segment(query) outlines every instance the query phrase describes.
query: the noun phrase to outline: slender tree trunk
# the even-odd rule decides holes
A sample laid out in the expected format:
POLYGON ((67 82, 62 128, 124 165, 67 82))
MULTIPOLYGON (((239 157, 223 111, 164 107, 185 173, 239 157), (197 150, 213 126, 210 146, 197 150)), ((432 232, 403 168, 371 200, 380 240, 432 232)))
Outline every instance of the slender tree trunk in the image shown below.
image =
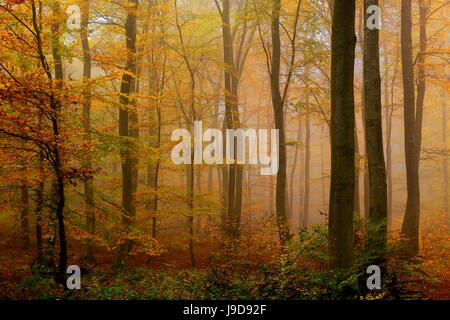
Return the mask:
POLYGON ((397 49, 395 61, 395 66, 393 76, 391 81, 390 104, 390 109, 388 114, 386 128, 387 132, 386 143, 386 169, 388 188, 388 227, 392 226, 392 218, 393 214, 392 210, 393 200, 392 202, 393 196, 392 165, 392 150, 391 146, 392 132, 392 118, 394 110, 394 99, 395 83, 397 75, 398 70, 399 58, 399 50, 397 49))
POLYGON ((415 99, 414 86, 414 75, 412 55, 412 11, 411 0, 402 0, 401 5, 401 42, 402 64, 403 87, 404 101, 404 128, 406 173, 407 179, 407 200, 405 214, 402 227, 402 234, 406 237, 408 246, 407 253, 411 255, 417 254, 419 249, 419 237, 420 203, 419 174, 418 147, 416 121, 415 99))
POLYGON ((327 199, 325 188, 325 177, 324 158, 324 127, 322 124, 321 129, 321 133, 320 137, 321 145, 320 143, 321 155, 321 160, 320 158, 321 164, 321 177, 322 195, 322 209, 325 209, 326 205, 326 197, 327 199))
MULTIPOLYGON (((213 193, 214 189, 214 170, 212 166, 208 166, 207 189, 207 191, 209 196, 213 193)), ((209 231, 212 224, 212 219, 211 215, 207 215, 206 222, 206 229, 207 235, 209 235, 209 231)))
MULTIPOLYGON (((230 0, 223 0, 221 13, 222 25, 222 30, 224 57, 225 100, 225 121, 227 129, 235 129, 240 126, 238 108, 238 89, 239 85, 237 71, 235 64, 234 57, 233 42, 231 29, 230 8, 230 0)), ((228 171, 227 214, 225 223, 228 237, 230 241, 234 242, 239 238, 240 220, 242 205, 242 183, 243 173, 242 165, 238 165, 237 163, 229 164, 228 171)), ((237 138, 233 137, 226 137, 229 139, 234 139, 234 155, 236 155, 237 138)))
POLYGON ((271 32, 272 44, 271 77, 270 75, 271 84, 272 102, 275 120, 275 128, 278 129, 279 137, 279 144, 278 148, 279 164, 276 188, 276 215, 280 241, 282 248, 290 241, 291 236, 288 227, 286 209, 286 150, 285 139, 284 116, 284 102, 280 93, 280 74, 281 52, 280 27, 280 20, 281 0, 274 0, 272 10, 271 32))
MULTIPOLYGON (((43 243, 44 245, 43 236, 43 232, 42 228, 43 224, 42 217, 42 213, 44 205, 44 197, 43 199, 44 191, 44 183, 40 182, 36 188, 35 192, 36 196, 35 219, 36 219, 35 223, 36 237, 36 245, 37 265, 43 265, 45 264, 43 243)), ((42 153, 40 153, 39 158, 38 167, 39 165, 39 176, 43 178, 43 161, 44 161, 42 153)), ((42 117, 38 120, 41 121, 42 117)))
MULTIPOLYGON (((20 189, 20 199, 21 207, 20 212, 21 230, 20 247, 23 249, 29 249, 30 245, 30 241, 29 218, 29 196, 27 179, 28 178, 24 177, 21 184, 20 189)), ((24 169, 24 173, 26 174, 26 169, 24 169)))
MULTIPOLYGON (((379 53, 379 33, 378 29, 369 29, 366 24, 364 30, 364 57, 363 61, 364 73, 364 96, 366 151, 368 163, 369 175, 369 245, 371 249, 376 251, 377 254, 381 254, 385 247, 387 239, 386 225, 387 219, 387 189, 384 156, 383 141, 381 103, 381 83, 379 53)), ((367 9, 373 5, 378 6, 378 0, 364 0, 364 10, 367 14, 367 9)), ((366 22, 370 16, 366 14, 366 22)))
MULTIPOLYGON (((364 144, 363 167, 363 186, 364 216, 365 220, 369 218, 369 174, 367 156, 367 148, 365 144, 366 139, 365 134, 365 122, 364 87, 365 85, 363 80, 361 86, 361 102, 362 124, 364 132, 364 144)), ((364 5, 361 5, 359 15, 358 36, 361 53, 364 54, 364 26, 365 22, 364 5)), ((358 193, 358 204, 359 202, 359 185, 357 191, 355 185, 355 194, 358 193)), ((357 149, 358 155, 360 152, 359 145, 354 147, 357 149)), ((357 137, 355 137, 355 142, 358 142, 357 137)), ((364 77, 364 67, 363 69, 363 79, 364 77)), ((357 183, 359 184, 359 174, 357 183)), ((358 158, 358 165, 360 161, 358 158)))
MULTIPOLYGON (((196 184, 197 194, 200 195, 201 195, 202 191, 201 184, 201 168, 199 165, 196 169, 196 184)), ((202 217, 201 215, 197 215, 196 220, 196 232, 199 236, 200 235, 202 222, 202 217)))
POLYGON ((271 217, 273 216, 274 212, 273 203, 274 205, 274 180, 273 176, 270 176, 269 181, 269 210, 268 212, 271 217))
MULTIPOLYGON (((134 109, 130 113, 129 106, 133 104, 130 94, 134 93, 135 87, 136 57, 136 34, 137 32, 136 11, 138 7, 138 0, 131 0, 133 5, 127 15, 125 27, 126 47, 128 52, 127 56, 127 60, 124 73, 122 77, 120 92, 119 127, 119 136, 125 139, 130 139, 127 137, 132 137, 134 128, 130 128, 130 122, 133 122, 132 114, 136 113, 134 109)), ((122 163, 122 206, 126 216, 123 218, 123 222, 125 230, 125 234, 129 232, 132 217, 134 217, 136 212, 134 195, 133 197, 134 186, 133 177, 136 173, 134 169, 135 163, 133 152, 132 153, 134 142, 127 140, 125 150, 121 151, 122 163)), ((116 258, 115 267, 123 266, 126 262, 130 251, 132 247, 132 241, 127 240, 119 246, 116 258)))
POLYGON ((305 105, 306 109, 305 122, 305 157, 304 170, 305 174, 304 185, 305 186, 304 193, 303 221, 303 227, 308 227, 309 221, 309 213, 310 191, 310 173, 311 141, 310 114, 311 111, 309 105, 309 84, 308 86, 310 68, 306 65, 305 72, 305 80, 306 84, 305 91, 305 105))
MULTIPOLYGON (((91 77, 91 57, 88 36, 89 17, 90 5, 88 0, 84 0, 81 9, 81 25, 80 34, 83 53, 83 81, 84 85, 83 94, 83 124, 85 132, 85 139, 89 146, 91 143, 91 92, 89 84, 89 81, 91 77)), ((94 200, 94 195, 93 180, 90 179, 84 182, 85 203, 87 214, 86 220, 87 232, 92 235, 95 233, 95 214, 93 210, 95 205, 94 200)), ((92 242, 91 239, 87 239, 83 245, 82 259, 85 261, 94 261, 92 242)), ((89 154, 84 164, 85 169, 92 169, 92 162, 91 155, 89 154)))
MULTIPOLYGON (((448 157, 443 157, 442 163, 443 185, 444 185, 443 192, 443 208, 446 213, 449 213, 449 182, 448 161, 448 157)), ((447 142, 447 102, 445 96, 446 96, 444 91, 441 92, 442 120, 442 137, 443 145, 445 146, 447 142)))
MULTIPOLYGON (((197 264, 195 252, 194 226, 194 168, 194 143, 192 143, 191 156, 191 163, 189 166, 189 180, 188 178, 189 185, 188 189, 189 195, 188 197, 189 201, 189 214, 188 218, 189 240, 189 248, 191 263, 192 267, 196 267, 197 264)), ((191 86, 190 91, 191 97, 190 101, 191 105, 191 111, 193 122, 197 121, 197 115, 195 107, 195 94, 196 86, 195 75, 192 69, 188 63, 187 63, 190 74, 190 82, 191 86)), ((194 135, 194 129, 192 125, 191 137, 195 136, 194 135)))
POLYGON ((294 182, 297 165, 298 159, 298 155, 300 146, 301 132, 302 128, 300 115, 298 118, 299 126, 298 124, 297 137, 297 145, 295 146, 293 163, 290 178, 290 191, 291 195, 289 198, 288 214, 288 218, 292 218, 294 215, 294 209, 293 205, 294 201, 294 196, 293 196, 295 188, 294 186, 294 182))
POLYGON ((419 0, 419 44, 420 50, 417 57, 418 69, 418 73, 416 82, 417 86, 417 95, 415 115, 416 119, 416 140, 417 144, 416 157, 419 163, 420 157, 421 148, 423 115, 424 104, 426 89, 426 74, 425 76, 426 69, 425 62, 426 64, 427 43, 428 45, 427 32, 427 19, 428 9, 430 4, 430 0, 419 0))
POLYGON ((300 167, 298 179, 299 179, 299 184, 298 188, 299 192, 298 197, 298 227, 303 228, 304 205, 305 195, 305 183, 304 185, 305 177, 305 171, 302 169, 305 167, 305 163, 304 144, 304 131, 302 123, 300 118, 299 127, 299 140, 301 144, 299 152, 300 156, 300 160, 299 167, 300 167))
MULTIPOLYGON (((55 175, 55 179, 53 182, 53 190, 55 197, 55 206, 56 220, 58 231, 59 244, 60 248, 58 266, 56 276, 56 281, 64 285, 65 274, 67 267, 67 243, 65 231, 64 213, 65 205, 65 190, 63 172, 63 165, 60 153, 59 147, 56 143, 52 151, 53 163, 53 167, 55 175)), ((61 27, 60 22, 54 22, 51 27, 52 33, 51 44, 54 63, 54 79, 57 81, 55 87, 60 90, 62 89, 62 83, 64 79, 62 60, 60 53, 60 31, 61 27)), ((53 137, 55 141, 61 143, 59 129, 60 118, 61 114, 61 104, 57 97, 52 95, 50 101, 51 107, 55 113, 51 116, 51 120, 53 132, 53 137)), ((61 13, 61 9, 58 2, 54 2, 51 7, 53 15, 58 18, 61 13)), ((33 14, 35 14, 35 9, 33 3, 33 14)), ((49 229, 54 226, 52 221, 49 229)), ((48 74, 50 81, 52 76, 48 74)), ((43 55, 43 51, 39 52, 43 55)), ((37 28, 35 23, 35 30, 37 28)))
MULTIPOLYGON (((36 205, 35 210, 36 224, 35 228, 36 234, 36 247, 37 265, 45 265, 46 263, 44 253, 44 248, 43 233, 42 226, 43 228, 42 212, 44 205, 44 191, 45 185, 43 181, 44 173, 44 155, 42 151, 40 151, 38 160, 39 176, 42 180, 38 184, 35 190, 36 198, 36 205)), ((37 35, 40 35, 40 30, 42 30, 42 12, 43 10, 42 1, 39 1, 38 4, 37 13, 34 2, 32 5, 33 15, 32 13, 33 20, 33 24, 37 35)), ((43 113, 40 113, 38 118, 39 128, 42 124, 43 120, 43 113)), ((40 61, 37 66, 43 67, 42 62, 44 61, 40 61)))
MULTIPOLYGON (((156 105, 154 110, 150 111, 150 120, 151 124, 149 129, 150 147, 159 151, 161 144, 162 118, 161 107, 160 105, 161 101, 160 97, 165 85, 165 69, 166 56, 164 51, 164 57, 163 68, 161 75, 155 67, 160 61, 155 62, 154 59, 158 59, 155 52, 152 51, 151 55, 149 55, 150 62, 148 68, 148 77, 149 97, 159 97, 157 98, 149 98, 149 106, 156 105)), ((147 166, 147 184, 151 189, 154 194, 150 196, 150 198, 146 203, 146 209, 152 211, 153 215, 152 220, 152 237, 156 239, 157 233, 157 219, 156 215, 158 210, 158 191, 159 181, 160 163, 159 154, 154 155, 155 160, 147 166)), ((152 9, 158 2, 154 0, 150 0, 148 10, 149 14, 154 14, 152 9)), ((157 36, 156 39, 152 41, 151 45, 155 47, 159 44, 163 43, 163 39, 157 36)), ((156 34, 155 24, 152 25, 152 35, 156 34)))
MULTIPOLYGON (((384 82, 384 94, 385 102, 384 100, 385 122, 386 137, 385 139, 386 143, 385 147, 386 161, 386 171, 387 193, 387 229, 388 231, 391 225, 392 205, 392 171, 391 164, 392 158, 391 137, 392 133, 391 122, 391 106, 389 100, 389 79, 388 74, 386 71, 384 82)), ((387 65, 387 58, 386 63, 387 65)))
POLYGON ((194 151, 192 146, 191 155, 191 163, 187 167, 187 182, 188 204, 188 208, 189 212, 187 217, 188 237, 189 237, 188 242, 190 259, 192 268, 196 266, 195 246, 194 241, 194 151))
POLYGON ((337 268, 348 268, 352 266, 354 257, 353 248, 353 215, 355 174, 354 165, 355 152, 354 147, 354 124, 355 120, 354 107, 354 91, 353 93, 355 46, 356 41, 355 32, 355 1, 343 0, 334 0, 332 35, 331 82, 331 178, 329 212, 329 230, 330 254, 333 266, 337 268))
POLYGON ((251 173, 252 169, 249 165, 249 167, 247 167, 247 188, 248 192, 247 199, 247 209, 250 211, 252 207, 252 199, 251 195, 252 191, 252 184, 251 173))
MULTIPOLYGON (((158 194, 160 163, 158 155, 156 155, 156 160, 152 163, 147 166, 147 185, 151 188, 153 193, 148 201, 146 206, 147 210, 151 210, 153 215, 152 218, 152 237, 156 239, 157 231, 157 218, 156 216, 158 208, 158 194)), ((150 119, 151 122, 157 121, 157 125, 151 125, 149 130, 150 140, 151 140, 150 145, 152 148, 159 149, 161 144, 161 114, 160 109, 158 106, 156 111, 152 111, 150 119)))
POLYGON ((355 142, 355 178, 354 199, 354 205, 353 209, 355 214, 356 215, 360 216, 361 211, 360 206, 360 196, 359 198, 360 192, 359 193, 360 185, 360 153, 358 137, 358 129, 355 120, 355 138, 354 136, 355 142))

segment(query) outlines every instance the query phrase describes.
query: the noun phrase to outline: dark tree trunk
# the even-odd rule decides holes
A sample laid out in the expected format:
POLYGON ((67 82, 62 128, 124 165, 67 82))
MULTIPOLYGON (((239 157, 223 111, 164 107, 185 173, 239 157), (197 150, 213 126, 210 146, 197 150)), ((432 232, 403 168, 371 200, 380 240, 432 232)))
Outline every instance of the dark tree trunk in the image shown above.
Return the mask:
POLYGON ((354 64, 356 39, 355 34, 355 1, 343 0, 335 0, 333 12, 332 37, 331 80, 331 178, 329 212, 329 230, 330 254, 333 266, 337 268, 348 268, 352 266, 354 257, 353 248, 353 215, 355 174, 354 165, 355 159, 354 136, 355 117, 354 110, 354 64))
MULTIPOLYGON (((134 93, 135 89, 136 56, 136 35, 137 31, 136 12, 138 5, 138 0, 131 0, 133 5, 127 15, 125 27, 126 47, 128 52, 127 56, 127 60, 124 73, 122 77, 120 92, 120 102, 121 106, 119 110, 119 136, 125 138, 132 137, 133 131, 137 128, 131 128, 130 123, 132 121, 133 114, 137 115, 136 110, 129 111, 129 106, 133 103, 130 94, 134 93)), ((135 162, 132 150, 134 142, 127 140, 125 148, 121 151, 122 163, 122 206, 126 216, 124 217, 123 222, 125 230, 125 234, 129 232, 131 222, 131 218, 135 216, 136 211, 134 197, 133 193, 134 189, 135 162)), ((115 264, 116 267, 120 267, 126 263, 130 251, 132 247, 132 242, 127 240, 119 246, 115 264)))
MULTIPOLYGON (((29 249, 30 245, 30 241, 29 218, 29 198, 28 185, 26 177, 21 180, 22 182, 20 188, 20 201, 21 205, 20 214, 21 229, 20 246, 23 249, 29 249)), ((26 175, 26 168, 24 172, 26 175)))
MULTIPOLYGON (((37 265, 44 265, 45 261, 44 257, 43 238, 43 232, 42 228, 43 224, 42 215, 44 203, 44 197, 43 199, 44 191, 44 183, 40 182, 37 187, 35 191, 36 196, 35 219, 36 219, 35 223, 36 237, 36 245, 37 265)), ((41 178, 43 174, 43 163, 44 159, 43 159, 42 152, 39 156, 39 174, 41 178)))
MULTIPOLYGON (((155 105, 155 110, 150 111, 150 126, 149 131, 150 147, 159 151, 161 144, 162 116, 160 103, 161 101, 160 97, 164 89, 165 83, 165 71, 166 55, 164 51, 163 61, 160 61, 161 59, 156 52, 152 51, 149 55, 148 77, 149 97, 159 97, 157 98, 149 98, 149 106, 155 105), (162 64, 162 71, 158 71, 156 66, 162 64)), ((157 223, 158 201, 158 191, 159 183, 160 163, 159 154, 154 155, 155 160, 147 166, 147 184, 151 189, 154 194, 150 195, 150 199, 146 203, 146 209, 152 211, 152 237, 156 239, 157 233, 157 223)), ((156 36, 156 32, 165 32, 161 25, 161 31, 156 30, 156 25, 154 22, 151 29, 152 34, 155 38, 151 43, 152 47, 156 47, 163 42, 162 36, 156 36)), ((156 20, 156 13, 154 13, 153 8, 158 2, 154 0, 150 0, 148 4, 148 11, 156 20)), ((148 29, 148 25, 144 28, 148 29)))
MULTIPOLYGON (((235 129, 240 127, 238 108, 238 95, 239 81, 238 77, 239 69, 235 62, 235 56, 233 46, 233 41, 231 29, 230 8, 230 0, 223 0, 221 12, 224 62, 225 98, 225 119, 224 123, 227 129, 235 129)), ((228 179, 227 194, 227 212, 224 223, 226 236, 230 242, 234 242, 238 240, 240 232, 240 225, 242 205, 242 190, 243 170, 242 165, 235 163, 228 165, 227 181, 228 179)), ((234 140, 234 155, 236 155, 236 138, 232 137, 227 137, 234 140)))
POLYGON ((279 144, 278 148, 279 164, 276 188, 276 215, 280 241, 283 248, 289 242, 291 237, 288 227, 286 209, 286 150, 285 139, 284 116, 284 102, 280 92, 280 74, 281 52, 280 27, 280 20, 281 0, 274 0, 272 10, 271 32, 272 42, 272 53, 271 72, 270 77, 271 83, 272 103, 274 112, 275 124, 275 128, 278 129, 279 137, 279 144))
MULTIPOLYGON (((64 285, 65 274, 67 267, 67 243, 65 231, 64 213, 65 205, 65 193, 63 165, 58 144, 55 144, 52 151, 53 163, 52 163, 55 174, 55 180, 53 183, 53 189, 55 193, 56 207, 55 211, 56 215, 56 220, 58 228, 58 235, 60 248, 58 265, 56 279, 58 282, 64 285)), ((59 22, 53 23, 51 28, 52 32, 52 52, 54 63, 54 69, 56 84, 56 88, 62 90, 62 83, 64 79, 63 71, 62 58, 59 52, 60 50, 60 41, 59 39, 61 26, 59 22)), ((61 143, 60 139, 59 128, 61 109, 61 103, 55 96, 51 96, 51 107, 55 112, 51 119, 53 134, 55 142, 61 143)), ((52 4, 52 12, 57 18, 61 13, 61 9, 59 3, 57 2, 52 4)))
POLYGON ((419 143, 417 139, 414 81, 414 75, 412 55, 412 15, 411 0, 402 0, 401 7, 401 42, 402 64, 403 87, 404 101, 404 127, 406 174, 407 180, 407 198, 406 209, 402 227, 402 234, 407 238, 407 253, 411 255, 417 254, 419 249, 419 232, 420 210, 419 168, 419 161, 418 157, 419 143))
POLYGON ((187 227, 188 229, 188 240, 189 254, 192 268, 196 266, 195 246, 194 239, 194 218, 193 214, 194 208, 194 163, 193 165, 194 159, 194 152, 195 151, 191 150, 191 164, 186 167, 186 174, 188 205, 187 227))
MULTIPOLYGON (((369 244, 370 248, 379 254, 381 254, 385 247, 387 239, 386 225, 387 219, 387 189, 384 156, 383 141, 381 103, 381 83, 379 53, 379 33, 378 29, 369 29, 366 24, 364 30, 364 57, 363 61, 364 73, 364 97, 366 152, 369 172, 369 244)), ((364 0, 364 11, 367 12, 368 7, 374 5, 378 6, 378 0, 364 0)), ((365 22, 370 17, 366 14, 365 22)))
MULTIPOLYGON (((35 190, 36 200, 35 215, 36 219, 35 223, 36 239, 36 247, 37 265, 45 265, 43 233, 42 227, 43 227, 42 213, 44 205, 44 191, 45 185, 43 181, 40 181, 35 190)), ((36 34, 40 36, 40 30, 42 30, 42 12, 43 10, 42 1, 39 1, 37 12, 34 3, 32 5, 32 11, 33 23, 36 33, 36 34)), ((44 156, 43 151, 40 151, 38 160, 39 176, 42 179, 44 176, 44 156)), ((43 113, 41 113, 38 118, 39 128, 42 124, 43 120, 43 113)), ((37 65, 43 67, 42 55, 40 61, 37 65)), ((38 50, 41 49, 39 45, 38 50)))
MULTIPOLYGON (((157 156, 155 161, 147 166, 147 183, 154 193, 154 194, 150 196, 150 199, 147 203, 147 210, 151 210, 153 212, 152 223, 152 237, 155 238, 157 234, 157 218, 156 216, 158 208, 158 194, 160 163, 159 157, 157 156)), ((150 145, 153 148, 159 149, 161 142, 161 111, 158 105, 157 110, 152 112, 150 120, 151 122, 156 121, 158 125, 151 125, 149 132, 151 142, 150 145)))

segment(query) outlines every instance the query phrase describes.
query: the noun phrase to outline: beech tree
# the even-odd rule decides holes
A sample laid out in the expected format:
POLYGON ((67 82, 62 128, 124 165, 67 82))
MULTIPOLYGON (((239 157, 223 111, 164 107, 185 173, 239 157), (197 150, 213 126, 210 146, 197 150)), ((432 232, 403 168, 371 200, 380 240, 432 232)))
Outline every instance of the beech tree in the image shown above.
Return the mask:
POLYGON ((333 7, 331 70, 331 177, 329 211, 329 229, 330 255, 334 266, 340 268, 350 268, 353 263, 353 216, 355 172, 354 167, 355 152, 354 147, 354 121, 355 123, 353 90, 355 47, 356 42, 355 29, 355 1, 341 0, 335 0, 333 7))
MULTIPOLYGON (((136 186, 136 172, 135 150, 134 146, 137 135, 137 127, 132 128, 133 123, 136 127, 136 119, 137 113, 134 99, 131 95, 135 92, 136 78, 136 45, 137 21, 136 12, 138 8, 139 0, 131 0, 132 6, 128 9, 125 26, 125 32, 127 55, 127 59, 124 72, 121 83, 120 92, 119 127, 119 135, 124 138, 123 143, 123 149, 121 155, 123 159, 122 166, 122 205, 124 212, 123 221, 126 233, 130 226, 132 217, 136 214, 135 198, 136 186)), ((132 247, 132 240, 126 240, 119 248, 116 260, 116 266, 120 266, 126 263, 127 257, 132 247)))
POLYGON ((379 32, 377 28, 369 27, 368 19, 372 12, 368 9, 372 6, 378 6, 378 0, 364 0, 364 7, 365 16, 364 39, 364 96, 366 153, 368 162, 369 174, 369 246, 375 250, 382 250, 387 240, 387 232, 386 228, 387 218, 387 189, 384 157, 382 123, 381 102, 381 84, 379 50, 379 32))
POLYGON ((419 247, 420 198, 419 179, 419 168, 420 146, 418 139, 418 119, 421 119, 421 110, 416 110, 414 82, 414 74, 412 52, 412 7, 411 0, 402 0, 401 5, 401 51, 404 105, 404 128, 405 150, 405 157, 407 181, 407 200, 402 231, 408 242, 407 252, 413 255, 418 253, 419 247))

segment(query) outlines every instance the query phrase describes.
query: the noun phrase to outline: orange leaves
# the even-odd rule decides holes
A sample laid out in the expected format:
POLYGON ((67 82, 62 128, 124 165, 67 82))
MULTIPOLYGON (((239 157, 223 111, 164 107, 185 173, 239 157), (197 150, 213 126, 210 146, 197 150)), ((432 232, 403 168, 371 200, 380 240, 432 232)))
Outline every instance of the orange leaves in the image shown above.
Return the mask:
POLYGON ((72 167, 65 169, 63 173, 65 178, 67 182, 75 186, 76 186, 78 180, 79 181, 87 181, 93 179, 95 173, 99 171, 99 168, 95 169, 82 167, 72 167))
POLYGON ((17 4, 21 4, 25 3, 25 0, 5 0, 4 3, 7 6, 17 4))

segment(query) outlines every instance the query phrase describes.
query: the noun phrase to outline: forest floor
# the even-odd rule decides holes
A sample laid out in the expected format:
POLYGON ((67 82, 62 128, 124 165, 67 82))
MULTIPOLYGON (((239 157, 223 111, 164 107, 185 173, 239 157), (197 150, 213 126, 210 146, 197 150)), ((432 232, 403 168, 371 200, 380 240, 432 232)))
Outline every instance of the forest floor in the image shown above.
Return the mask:
MULTIPOLYGON (((198 267, 191 268, 187 253, 181 250, 169 250, 159 256, 149 259, 144 256, 133 257, 131 263, 134 268, 119 272, 112 268, 113 255, 99 252, 96 256, 97 263, 82 265, 82 289, 65 291, 49 277, 33 270, 35 252, 16 249, 3 243, 0 247, 0 299, 146 299, 337 299, 336 292, 332 293, 333 284, 325 283, 331 279, 327 271, 314 271, 301 267, 290 268, 285 265, 280 267, 275 260, 264 263, 243 263, 235 261, 219 264, 214 256, 217 248, 201 246, 197 250, 198 267), (303 275, 308 274, 308 281, 303 275)), ((422 276, 407 276, 398 278, 403 294, 400 299, 450 299, 450 279, 447 272, 443 273, 430 269, 428 264, 427 273, 422 276)), ((369 294, 365 299, 393 299, 387 292, 376 295, 369 294)), ((69 263, 76 261, 76 255, 73 255, 69 263)), ((355 300, 364 298, 355 296, 355 300)))

